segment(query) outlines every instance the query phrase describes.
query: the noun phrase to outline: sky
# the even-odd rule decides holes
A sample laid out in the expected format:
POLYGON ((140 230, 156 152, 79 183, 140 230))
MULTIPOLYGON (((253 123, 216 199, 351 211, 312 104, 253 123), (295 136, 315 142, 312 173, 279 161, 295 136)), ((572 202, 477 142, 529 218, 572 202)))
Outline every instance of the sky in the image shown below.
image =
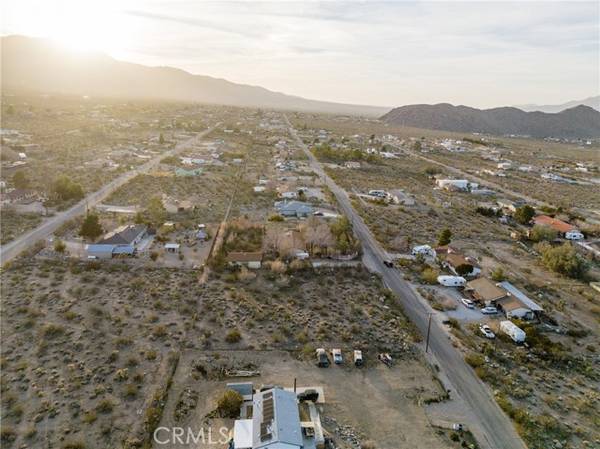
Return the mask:
POLYGON ((0 33, 49 37, 77 51, 102 51, 118 59, 154 66, 174 66, 196 74, 207 75, 313 99, 383 106, 445 102, 480 107, 526 104, 556 104, 600 94, 600 2, 458 2, 454 1, 420 2, 397 1, 291 2, 140 0, 3 0, 0 33))

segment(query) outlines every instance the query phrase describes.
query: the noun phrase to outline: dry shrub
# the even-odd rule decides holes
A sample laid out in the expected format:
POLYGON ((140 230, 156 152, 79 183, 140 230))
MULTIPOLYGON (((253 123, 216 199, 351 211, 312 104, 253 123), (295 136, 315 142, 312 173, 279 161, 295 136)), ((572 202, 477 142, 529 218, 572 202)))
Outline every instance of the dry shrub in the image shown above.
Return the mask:
POLYGON ((237 274, 237 279, 241 281, 247 281, 252 280, 256 278, 256 274, 247 269, 245 266, 242 266, 240 270, 237 274))
POLYGON ((276 260, 271 262, 270 267, 271 271, 275 273, 284 273, 286 269, 286 266, 284 262, 280 260, 276 260))

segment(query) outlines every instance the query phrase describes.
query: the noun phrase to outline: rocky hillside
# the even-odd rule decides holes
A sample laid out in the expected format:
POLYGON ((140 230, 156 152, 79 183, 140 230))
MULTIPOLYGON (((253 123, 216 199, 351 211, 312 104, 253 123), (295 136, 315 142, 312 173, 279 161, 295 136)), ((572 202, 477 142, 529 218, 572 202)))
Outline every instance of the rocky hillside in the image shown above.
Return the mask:
POLYGON ((546 137, 579 138, 600 137, 600 112, 590 107, 581 105, 558 113, 528 112, 512 107, 506 107, 482 110, 465 106, 454 106, 446 103, 433 105, 409 105, 396 108, 380 118, 389 124, 429 129, 462 132, 475 132, 499 135, 518 135, 542 138, 546 137))

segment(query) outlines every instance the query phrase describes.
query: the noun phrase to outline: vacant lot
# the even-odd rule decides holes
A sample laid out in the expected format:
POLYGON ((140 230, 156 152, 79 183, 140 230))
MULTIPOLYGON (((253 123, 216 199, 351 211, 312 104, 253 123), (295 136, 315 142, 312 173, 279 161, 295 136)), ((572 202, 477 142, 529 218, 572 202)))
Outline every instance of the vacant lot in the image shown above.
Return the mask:
POLYGON ((83 263, 64 261, 20 260, 2 274, 2 436, 4 445, 14 447, 51 445, 55 447, 81 442, 88 448, 118 447, 125 441, 145 441, 161 415, 163 395, 167 393, 167 382, 183 351, 204 350, 227 353, 230 349, 289 351, 290 358, 312 362, 315 347, 361 348, 371 361, 381 349, 392 352, 398 360, 415 360, 412 329, 378 279, 361 269, 315 272, 311 270, 275 272, 264 270, 240 278, 234 273, 224 273, 201 288, 196 271, 148 268, 114 264, 83 263))

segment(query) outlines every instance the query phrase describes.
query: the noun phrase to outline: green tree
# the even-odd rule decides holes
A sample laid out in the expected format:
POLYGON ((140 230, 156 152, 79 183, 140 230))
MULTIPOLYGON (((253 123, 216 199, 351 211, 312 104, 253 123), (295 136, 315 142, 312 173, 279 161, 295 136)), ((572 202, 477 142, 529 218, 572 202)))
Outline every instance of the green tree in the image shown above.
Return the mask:
POLYGON ((148 204, 147 211, 148 217, 149 215, 150 222, 156 226, 161 225, 166 220, 167 216, 167 212, 160 197, 156 196, 151 198, 148 204))
POLYGON ((160 133, 159 140, 159 144, 161 144, 161 145, 165 143, 165 139, 164 138, 163 133, 160 133))
POLYGON ((517 208, 514 214, 514 217, 517 222, 521 224, 528 224, 534 216, 535 212, 534 208, 528 205, 524 205, 524 206, 517 208))
POLYGON ((442 246, 447 245, 451 242, 452 234, 451 230, 447 228, 440 233, 438 240, 438 246, 442 246))
POLYGON ((541 255, 542 264, 547 268, 553 271, 572 278, 582 278, 585 274, 588 268, 586 262, 575 250, 571 243, 566 243, 562 245, 554 247, 545 241, 536 245, 536 249, 541 255))
POLYGON ((80 230, 79 235, 90 240, 94 240, 99 237, 103 233, 103 229, 99 221, 99 217, 95 214, 88 213, 85 218, 81 226, 80 230))
POLYGON ((15 111, 14 105, 11 104, 7 106, 7 111, 6 111, 8 115, 12 115, 16 112, 15 111))
POLYGON ((54 181, 52 189, 54 193, 60 200, 65 201, 74 200, 78 200, 84 197, 83 188, 78 184, 73 181, 68 177, 64 175, 62 175, 54 181))
POLYGON ((26 175, 24 171, 20 170, 19 170, 14 173, 14 174, 12 178, 13 183, 16 188, 21 189, 25 189, 29 187, 30 186, 30 182, 26 175))
POLYGON ((503 269, 500 267, 496 267, 491 273, 491 279, 497 282, 501 282, 505 280, 506 276, 503 269))
POLYGON ((549 241, 553 241, 557 238, 558 234, 556 230, 548 226, 539 225, 535 225, 530 233, 530 239, 535 242, 549 241))
POLYGON ((456 267, 456 271, 459 276, 464 276, 470 274, 473 270, 473 266, 470 264, 462 264, 456 267))

